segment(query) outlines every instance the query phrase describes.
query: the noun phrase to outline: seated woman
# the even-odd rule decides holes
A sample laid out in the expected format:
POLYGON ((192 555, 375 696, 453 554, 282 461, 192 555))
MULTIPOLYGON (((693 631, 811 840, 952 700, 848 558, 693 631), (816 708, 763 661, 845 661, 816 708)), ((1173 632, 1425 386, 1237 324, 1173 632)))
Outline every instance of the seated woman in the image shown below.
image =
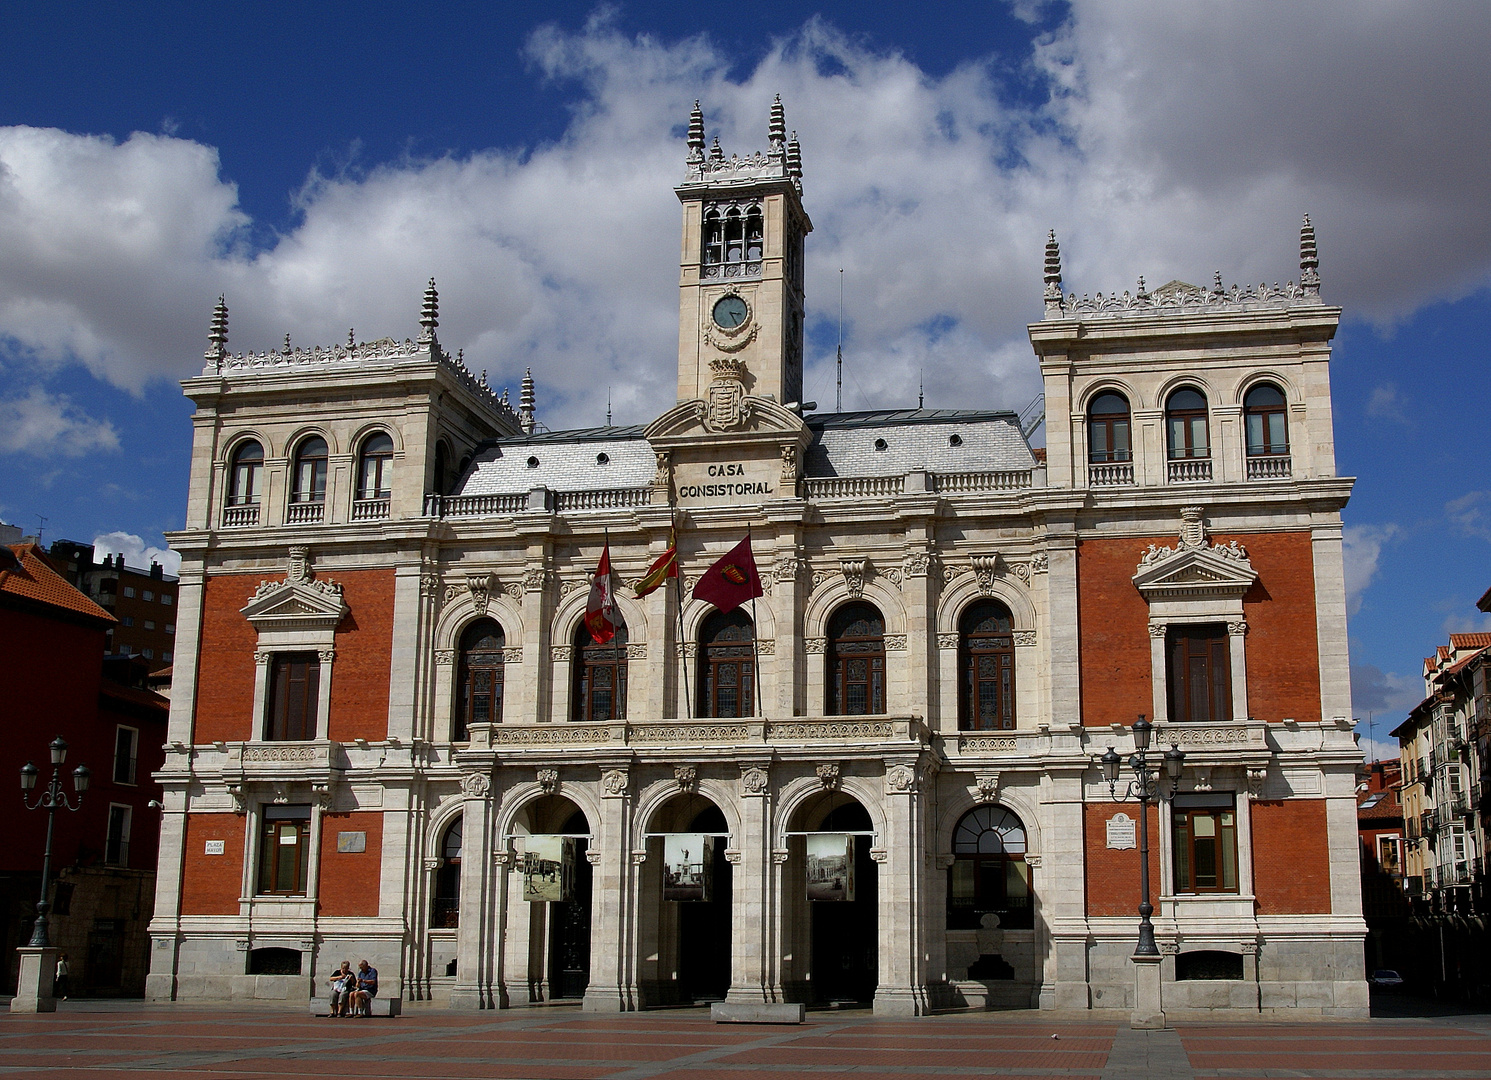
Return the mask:
POLYGON ((331 1009, 330 1014, 333 1018, 351 1016, 352 995, 356 992, 357 976, 351 969, 350 961, 344 960, 328 981, 331 988, 331 1009))

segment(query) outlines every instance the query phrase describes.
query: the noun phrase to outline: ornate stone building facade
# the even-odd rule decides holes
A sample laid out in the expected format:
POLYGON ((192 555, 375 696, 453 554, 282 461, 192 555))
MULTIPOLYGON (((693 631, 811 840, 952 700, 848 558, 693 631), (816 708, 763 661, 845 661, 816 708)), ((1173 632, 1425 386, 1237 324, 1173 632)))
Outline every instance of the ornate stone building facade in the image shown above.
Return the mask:
POLYGON ((822 414, 801 401, 805 237, 801 157, 774 104, 766 153, 726 157, 692 115, 684 183, 678 404, 647 426, 551 432, 537 424, 531 380, 514 411, 441 344, 432 282, 417 339, 232 355, 220 302, 203 373, 184 384, 197 406, 188 524, 172 541, 184 557, 150 994, 156 997, 306 996, 343 957, 372 958, 389 993, 485 1008, 576 996, 599 1011, 690 1001, 864 1001, 893 1016, 947 1006, 1128 1008, 1139 870, 1132 806, 1114 803, 1094 761, 1143 713, 1188 756, 1178 796, 1151 817, 1166 1008, 1366 1014, 1340 520, 1351 482, 1335 475, 1328 361, 1340 310, 1324 305, 1307 221, 1299 285, 1222 289, 1180 284, 1093 299, 1064 293, 1055 238, 1048 244, 1044 317, 1029 329, 1045 385, 1047 454, 1035 453, 1012 412, 923 410, 822 414), (618 588, 619 636, 597 646, 581 618, 605 538, 619 581, 639 579, 676 530, 682 580, 639 599, 618 588), (765 595, 725 616, 688 596, 694 580, 749 531, 765 595))

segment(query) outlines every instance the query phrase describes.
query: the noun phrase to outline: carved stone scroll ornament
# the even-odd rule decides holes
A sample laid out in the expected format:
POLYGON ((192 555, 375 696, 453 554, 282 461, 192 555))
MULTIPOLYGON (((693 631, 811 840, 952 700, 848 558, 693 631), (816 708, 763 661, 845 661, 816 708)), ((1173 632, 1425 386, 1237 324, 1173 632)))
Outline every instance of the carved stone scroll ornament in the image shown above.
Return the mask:
POLYGON ((435 871, 439 869, 442 864, 443 860, 437 857, 426 857, 422 863, 424 871, 435 871))
POLYGON ((1261 797, 1262 790, 1267 777, 1267 766, 1249 766, 1247 770, 1247 784, 1251 796, 1256 799, 1261 797))
POLYGON ((466 589, 472 600, 473 606, 478 615, 484 616, 487 611, 491 592, 498 587, 497 576, 491 573, 471 573, 466 576, 466 589))
POLYGON ((803 566, 802 559, 790 556, 785 556, 778 559, 773 569, 773 576, 777 583, 786 583, 795 582, 803 566))
POLYGON ((982 803, 992 803, 997 801, 999 795, 1000 779, 999 773, 995 772, 989 774, 977 776, 975 780, 975 798, 982 803))
POLYGON ((1037 644, 1037 632, 1034 630, 1017 630, 1013 632, 1013 644, 1016 646, 1033 646, 1037 644))
POLYGON ((784 487, 795 485, 798 475, 798 447, 794 444, 784 444, 781 449, 781 482, 784 487))
POLYGON ((905 652, 907 645, 907 636, 903 634, 886 634, 883 639, 885 648, 887 652, 905 652))
POLYGON ((754 765, 743 768, 741 776, 741 786, 744 793, 748 795, 761 795, 765 793, 769 782, 769 778, 766 769, 754 765))
POLYGON ((959 645, 959 635, 955 632, 937 633, 937 646, 939 650, 948 650, 957 649, 959 645))
POLYGON ((927 577, 931 567, 931 558, 928 552, 916 550, 906 553, 903 558, 903 571, 906 577, 927 577))
POLYGON ((552 645, 550 649, 551 657, 551 661, 556 662, 567 662, 573 659, 573 646, 569 645, 552 645))
POLYGON ((460 782, 462 793, 469 798, 483 798, 489 795, 491 788, 491 780, 486 774, 477 772, 467 772, 462 775, 460 782))
POLYGON ((822 637, 804 638, 805 653, 809 655, 824 655, 826 648, 826 638, 822 637))
POLYGON ((816 766, 815 772, 820 783, 825 790, 834 790, 839 786, 841 778, 841 767, 839 763, 822 763, 816 766))
POLYGON ((1167 631, 1167 625, 1163 623, 1157 623, 1151 622, 1148 627, 1149 636, 1152 638, 1162 638, 1166 637, 1167 631))
POLYGON ((658 451, 655 456, 655 472, 652 482, 653 487, 666 488, 670 487, 672 474, 670 451, 658 451))
POLYGON ((547 795, 552 795, 556 793, 560 785, 559 772, 554 768, 538 768, 536 772, 536 779, 542 791, 547 795))
POLYGON ((697 767, 692 765, 679 765, 674 768, 674 775, 675 781, 680 791, 688 793, 693 792, 697 786, 697 767))
POLYGON ((613 798, 622 796, 626 793, 629 783, 629 776, 624 770, 613 769, 605 772, 602 778, 602 788, 605 795, 613 798))
POLYGON ((910 792, 915 788, 916 776, 915 770, 911 766, 904 764, 895 764, 886 770, 885 776, 886 786, 889 793, 901 794, 910 792))
POLYGON ((589 848, 586 852, 587 861, 593 866, 597 866, 600 864, 602 853, 599 848, 589 848))
POLYGON ((856 560, 842 559, 840 563, 840 567, 848 593, 852 598, 857 599, 862 598, 866 573, 867 560, 856 560))
POLYGON ((1244 620, 1231 621, 1227 625, 1227 631, 1230 636, 1246 636, 1249 628, 1248 623, 1244 620))
POLYGON ((984 556, 974 556, 971 561, 978 584, 979 592, 984 596, 992 595, 994 583, 997 572, 999 556, 996 554, 984 556))
POLYGON ((454 650, 436 650, 434 654, 435 663, 439 666, 444 666, 446 667, 454 665, 455 655, 454 650))
POLYGON ((1048 552, 1041 550, 1035 552, 1031 557, 1029 564, 1029 569, 1032 574, 1043 574, 1049 572, 1049 557, 1048 552))

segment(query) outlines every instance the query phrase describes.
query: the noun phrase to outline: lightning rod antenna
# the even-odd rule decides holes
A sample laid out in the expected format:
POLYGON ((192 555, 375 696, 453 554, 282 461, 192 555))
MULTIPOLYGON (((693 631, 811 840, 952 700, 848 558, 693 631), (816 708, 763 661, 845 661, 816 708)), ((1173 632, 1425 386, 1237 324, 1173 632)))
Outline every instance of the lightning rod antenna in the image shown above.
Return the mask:
POLYGON ((606 418, 606 428, 612 427, 612 388, 608 385, 608 398, 606 418))
POLYGON ((844 271, 841 267, 839 271, 840 277, 841 290, 839 318, 837 356, 836 367, 836 412, 842 412, 842 374, 843 364, 842 351, 844 296, 844 271))

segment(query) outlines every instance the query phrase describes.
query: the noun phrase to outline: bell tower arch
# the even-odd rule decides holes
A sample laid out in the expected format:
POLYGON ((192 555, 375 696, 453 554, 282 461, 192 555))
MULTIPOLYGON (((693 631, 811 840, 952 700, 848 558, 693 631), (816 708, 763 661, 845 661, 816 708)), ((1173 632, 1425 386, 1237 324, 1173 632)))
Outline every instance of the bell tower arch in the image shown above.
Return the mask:
POLYGON ((680 287, 678 401, 705 399, 721 364, 741 373, 745 394, 772 398, 782 405, 801 401, 803 384, 804 238, 813 227, 801 203, 802 171, 796 132, 788 138, 782 104, 778 97, 770 108, 769 149, 743 157, 725 156, 717 137, 707 153, 702 111, 697 101, 690 116, 686 180, 675 189, 683 208, 680 287))

